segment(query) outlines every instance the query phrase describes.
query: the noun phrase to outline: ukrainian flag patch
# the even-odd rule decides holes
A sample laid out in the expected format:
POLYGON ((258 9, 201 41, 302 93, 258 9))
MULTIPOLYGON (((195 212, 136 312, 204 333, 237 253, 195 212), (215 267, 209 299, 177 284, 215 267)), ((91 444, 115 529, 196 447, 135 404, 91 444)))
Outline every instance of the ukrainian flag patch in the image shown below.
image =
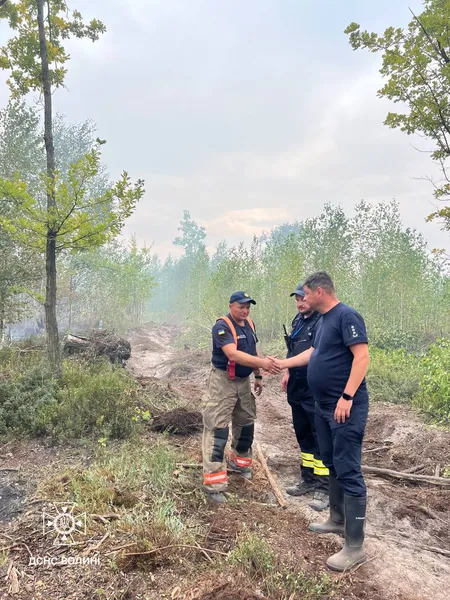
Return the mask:
POLYGON ((218 331, 218 335, 223 335, 225 334, 225 330, 223 329, 219 330, 218 331))

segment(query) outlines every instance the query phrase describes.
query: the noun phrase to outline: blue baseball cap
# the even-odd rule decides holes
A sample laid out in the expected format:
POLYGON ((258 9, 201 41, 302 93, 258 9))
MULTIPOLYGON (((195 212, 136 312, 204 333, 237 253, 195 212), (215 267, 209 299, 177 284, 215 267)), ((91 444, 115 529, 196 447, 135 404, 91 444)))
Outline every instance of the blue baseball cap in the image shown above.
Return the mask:
POLYGON ((295 295, 302 296, 300 297, 305 297, 305 291, 304 291, 302 283, 299 283, 299 284, 295 290, 290 294, 291 297, 295 295))
POLYGON ((237 291, 232 294, 230 298, 230 304, 237 302, 241 304, 248 303, 250 303, 256 305, 256 303, 246 292, 242 291, 237 291))

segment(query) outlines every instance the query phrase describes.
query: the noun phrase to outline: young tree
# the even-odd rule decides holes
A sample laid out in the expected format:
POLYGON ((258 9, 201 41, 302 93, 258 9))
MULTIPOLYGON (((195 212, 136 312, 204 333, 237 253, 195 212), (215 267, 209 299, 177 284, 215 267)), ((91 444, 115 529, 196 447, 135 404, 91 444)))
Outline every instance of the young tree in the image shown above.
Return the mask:
MULTIPOLYGON (((430 153, 432 158, 440 164, 444 179, 439 182, 432 182, 435 188, 434 196, 439 200, 447 200, 450 193, 450 176, 447 162, 450 155, 450 43, 448 33, 450 18, 450 3, 446 0, 424 0, 425 11, 416 16, 411 10, 412 18, 406 29, 390 27, 381 35, 360 30, 360 24, 352 23, 345 30, 353 50, 364 48, 372 52, 382 54, 382 66, 380 72, 387 81, 377 94, 405 106, 406 111, 398 112, 389 112, 385 121, 386 126, 400 129, 408 134, 418 133, 433 141, 436 148, 430 153)), ((445 228, 450 231, 450 206, 446 206, 433 212, 427 220, 442 218, 445 228)))
POLYGON ((56 256, 58 251, 66 248, 77 249, 92 245, 100 245, 119 232, 125 218, 131 214, 136 202, 143 195, 143 181, 138 181, 134 186, 125 172, 117 184, 96 198, 89 197, 87 182, 98 176, 100 165, 100 143, 83 158, 70 168, 67 184, 57 174, 53 133, 52 89, 63 86, 68 56, 62 42, 72 36, 95 40, 106 30, 103 24, 94 18, 88 25, 84 23, 80 13, 76 10, 69 14, 64 0, 7 0, 0 8, 0 17, 7 19, 10 27, 16 33, 0 51, 0 67, 11 72, 8 81, 13 97, 21 98, 33 90, 44 94, 44 137, 46 157, 46 174, 45 181, 46 205, 43 211, 20 181, 2 181, 3 195, 15 202, 22 211, 18 218, 9 222, 10 230, 20 237, 26 230, 33 244, 41 249, 45 241, 46 279, 45 312, 49 359, 55 373, 59 375, 61 367, 59 339, 56 311, 57 285, 56 256))
POLYGON ((181 233, 181 235, 176 237, 172 243, 176 246, 183 247, 185 251, 185 255, 189 258, 193 256, 199 251, 204 248, 204 244, 206 237, 205 228, 200 226, 192 219, 189 211, 184 209, 183 218, 178 229, 181 233))

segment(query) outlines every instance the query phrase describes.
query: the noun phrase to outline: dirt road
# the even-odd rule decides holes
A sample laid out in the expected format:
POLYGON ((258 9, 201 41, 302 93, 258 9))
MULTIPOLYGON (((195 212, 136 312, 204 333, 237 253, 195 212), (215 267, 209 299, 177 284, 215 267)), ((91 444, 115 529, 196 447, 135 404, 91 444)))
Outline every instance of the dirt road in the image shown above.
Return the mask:
MULTIPOLYGON (((389 481, 374 477, 367 477, 369 498, 367 528, 367 549, 370 561, 358 570, 358 577, 384 590, 386 600, 448 600, 450 593, 450 491, 431 486, 389 481), (447 557, 436 552, 440 550, 447 553, 447 557), (424 550, 425 546, 437 551, 424 550)), ((437 464, 450 466, 450 433, 426 426, 412 410, 392 404, 379 403, 371 407, 364 449, 364 464, 380 466, 400 471, 425 464, 421 473, 434 474, 437 464)), ((185 350, 174 350, 172 340, 177 330, 168 326, 158 327, 150 326, 133 332, 131 340, 133 349, 129 367, 135 375, 165 379, 196 407, 201 397, 209 368, 209 357, 207 353, 185 350)), ((299 454, 290 420, 290 414, 285 395, 280 391, 278 377, 266 380, 266 388, 258 403, 257 439, 262 445, 271 468, 276 475, 281 489, 293 483, 297 477, 299 454)), ((318 517, 307 505, 308 499, 287 498, 290 510, 299 513, 299 528, 293 534, 292 544, 301 544, 305 523, 318 517)))

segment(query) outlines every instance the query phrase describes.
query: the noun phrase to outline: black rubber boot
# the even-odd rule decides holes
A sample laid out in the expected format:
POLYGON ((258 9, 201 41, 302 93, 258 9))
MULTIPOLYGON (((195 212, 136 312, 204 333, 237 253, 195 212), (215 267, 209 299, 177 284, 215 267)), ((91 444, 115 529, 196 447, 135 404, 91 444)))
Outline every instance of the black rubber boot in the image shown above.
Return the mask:
POLYGON ((330 514, 328 520, 324 523, 312 523, 308 526, 310 530, 319 533, 334 533, 344 535, 344 524, 345 520, 344 515, 344 493, 335 476, 330 473, 329 480, 329 492, 330 514))
POLYGON ((326 563, 331 570, 343 572, 358 564, 365 562, 366 557, 363 545, 364 541, 365 520, 367 499, 366 496, 361 497, 345 496, 344 501, 345 523, 345 543, 343 549, 329 558, 326 563))

